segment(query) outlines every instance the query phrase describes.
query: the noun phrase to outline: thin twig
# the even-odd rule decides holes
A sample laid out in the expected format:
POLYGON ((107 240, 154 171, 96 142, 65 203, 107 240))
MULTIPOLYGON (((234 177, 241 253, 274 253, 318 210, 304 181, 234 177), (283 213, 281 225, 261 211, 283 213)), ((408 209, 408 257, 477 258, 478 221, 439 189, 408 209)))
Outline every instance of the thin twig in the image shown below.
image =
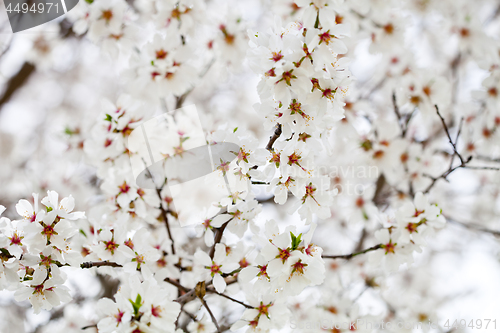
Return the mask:
POLYGON ((349 260, 358 255, 377 250, 382 248, 382 244, 378 244, 374 246, 373 246, 362 251, 344 255, 322 255, 322 258, 329 259, 344 259, 349 260))
POLYGON ((220 293, 216 291, 209 291, 212 293, 216 294, 232 301, 241 305, 245 306, 246 308, 253 309, 254 307, 250 305, 246 304, 245 303, 235 299, 227 295, 220 293))
POLYGON ((214 243, 210 251, 209 255, 212 260, 215 254, 215 248, 218 243, 220 243, 225 229, 230 221, 228 221, 223 224, 222 224, 220 228, 217 229, 214 239, 214 243))
POLYGON ((278 124, 273 135, 274 136, 271 136, 269 141, 267 145, 266 144, 266 149, 269 151, 273 150, 273 145, 278 138, 279 138, 282 133, 282 129, 281 124, 278 124))
POLYGON ((112 267, 123 267, 123 266, 119 264, 114 262, 104 261, 99 261, 97 262, 85 262, 80 265, 81 268, 84 269, 88 269, 94 267, 101 267, 105 266, 112 267))
POLYGON ((177 280, 173 280, 167 277, 167 278, 164 279, 164 281, 169 283, 175 286, 180 290, 186 293, 190 291, 191 290, 181 285, 177 280))
POLYGON ((402 119, 401 114, 399 110, 399 108, 397 104, 395 91, 393 91, 392 96, 393 108, 397 118, 398 123, 401 129, 401 137, 405 137, 406 131, 403 124, 401 120, 402 119))
POLYGON ((97 328, 97 324, 92 324, 94 325, 90 325, 82 327, 81 330, 85 330, 89 328, 97 328))
POLYGON ((161 189, 157 188, 156 187, 156 191, 160 201, 160 208, 162 217, 165 223, 169 238, 171 241, 171 246, 172 254, 176 254, 175 249, 174 240, 171 231, 167 214, 167 211, 163 208, 161 192, 161 189))
POLYGON ((212 320, 212 321, 216 327, 217 328, 217 332, 221 333, 221 331, 216 319, 211 310, 208 306, 206 302, 203 298, 200 298, 200 300, 203 305, 207 310, 212 320))
MULTIPOLYGON (((441 114, 440 115, 439 109, 437 105, 435 105, 435 107, 437 114, 440 118, 443 125, 443 127, 445 131, 450 143, 452 146, 455 154, 459 157, 461 164, 464 164, 464 161, 462 157, 458 152, 456 148, 456 143, 454 143, 452 139, 445 121, 441 114)), ((460 133, 460 128, 459 131, 457 135, 457 140, 460 133)))
POLYGON ((447 216, 445 216, 448 222, 470 229, 471 229, 482 232, 491 234, 496 236, 500 236, 500 231, 494 230, 489 229, 477 224, 473 223, 468 223, 460 222, 454 219, 447 216))

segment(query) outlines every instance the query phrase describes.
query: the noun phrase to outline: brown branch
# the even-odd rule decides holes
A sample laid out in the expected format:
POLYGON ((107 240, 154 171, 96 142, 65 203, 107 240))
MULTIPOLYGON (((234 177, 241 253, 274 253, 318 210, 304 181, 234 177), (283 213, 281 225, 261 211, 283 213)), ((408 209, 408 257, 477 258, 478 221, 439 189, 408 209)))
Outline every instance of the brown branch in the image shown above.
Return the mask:
POLYGON ((395 91, 393 91, 392 96, 392 100, 394 112, 396 114, 397 120, 398 123, 401 129, 401 137, 405 138, 406 130, 402 122, 402 117, 397 104, 395 91))
MULTIPOLYGON (((435 105, 435 108, 438 116, 439 116, 446 134, 449 140, 449 141, 453 148, 454 154, 458 156, 460 160, 461 164, 464 164, 464 160, 460 154, 458 152, 456 148, 456 142, 454 143, 452 139, 445 121, 441 114, 440 115, 439 109, 437 105, 435 105)), ((459 135, 461 130, 461 125, 460 127, 457 136, 456 140, 458 140, 459 135)))
POLYGON ((349 260, 358 255, 377 250, 382 248, 382 244, 378 244, 374 246, 373 246, 362 251, 344 255, 322 255, 322 258, 327 259, 344 259, 349 260))
POLYGON ((271 136, 269 141, 267 145, 266 144, 266 149, 269 151, 273 150, 273 145, 278 138, 279 138, 282 133, 282 129, 281 124, 277 124, 274 134, 271 136))
POLYGON ((35 66, 27 62, 25 62, 19 71, 13 76, 9 79, 6 85, 6 88, 3 94, 0 98, 0 108, 9 101, 16 91, 22 87, 26 83, 29 78, 35 71, 35 66))
POLYGON ((385 198, 386 199, 383 195, 384 191, 383 190, 386 184, 386 182, 384 174, 380 174, 376 182, 376 187, 374 195, 372 200, 374 204, 378 207, 382 206, 385 202, 385 198))
POLYGON ((161 215, 165 223, 167 231, 169 238, 171 241, 171 246, 172 254, 176 254, 175 249, 174 240, 171 231, 167 214, 167 211, 163 208, 161 192, 161 189, 157 188, 156 187, 156 191, 160 201, 160 207, 161 215))
MULTIPOLYGON (((190 290, 185 294, 174 300, 182 305, 183 305, 187 303, 196 299, 197 297, 196 292, 196 288, 194 288, 190 290)), ((230 285, 235 283, 238 281, 237 278, 226 278, 225 281, 226 281, 226 285, 230 285)), ((212 285, 212 281, 208 281, 210 282, 206 282, 207 292, 211 292, 215 290, 212 285)))
POLYGON ((477 224, 473 223, 468 223, 460 222, 454 219, 447 216, 445 216, 446 220, 451 223, 464 227, 468 229, 472 229, 478 231, 491 234, 495 236, 500 237, 500 231, 494 230, 489 229, 477 224))
POLYGON ((94 267, 101 267, 105 266, 114 267, 124 267, 121 265, 113 262, 105 261, 101 261, 97 262, 85 262, 80 265, 81 268, 84 269, 88 269, 94 267))
POLYGON ((216 327, 217 328, 217 332, 221 333, 221 331, 217 321, 211 310, 208 306, 206 302, 203 298, 200 298, 200 300, 201 302, 208 312, 212 320, 212 321, 216 327))
POLYGON ((92 324, 94 325, 90 325, 82 327, 81 330, 85 330, 89 328, 96 328, 97 330, 97 324, 92 324))
POLYGON ((217 228, 217 230, 214 239, 214 243, 210 251, 209 255, 212 260, 215 254, 215 248, 218 243, 220 243, 225 229, 230 221, 228 221, 223 224, 222 224, 220 228, 217 228))
POLYGON ((232 301, 239 304, 244 306, 245 307, 250 309, 254 309, 254 307, 250 305, 246 304, 245 303, 235 299, 227 295, 220 293, 216 291, 208 291, 215 294, 216 294, 232 301))
POLYGON ((474 158, 478 160, 482 160, 491 162, 500 163, 500 158, 494 158, 486 156, 478 155, 474 156, 474 158))
POLYGON ((181 291, 185 293, 189 292, 191 290, 181 285, 177 280, 173 280, 167 277, 167 278, 164 279, 164 281, 169 283, 175 286, 181 291))
POLYGON ((425 174, 424 175, 432 180, 431 184, 427 187, 423 193, 428 193, 440 178, 441 179, 447 180, 448 175, 460 168, 472 169, 481 170, 493 170, 498 171, 500 168, 491 167, 485 166, 468 166, 467 164, 472 160, 472 156, 469 156, 466 161, 457 150, 456 147, 456 143, 458 140, 463 122, 463 120, 461 120, 455 142, 454 143, 449 132, 448 127, 444 119, 440 113, 437 105, 435 105, 436 111, 441 120, 443 127, 451 145, 452 145, 453 149, 452 159, 449 168, 438 177, 433 177, 429 175, 425 174), (453 160, 455 155, 459 157, 461 163, 453 168, 453 160))

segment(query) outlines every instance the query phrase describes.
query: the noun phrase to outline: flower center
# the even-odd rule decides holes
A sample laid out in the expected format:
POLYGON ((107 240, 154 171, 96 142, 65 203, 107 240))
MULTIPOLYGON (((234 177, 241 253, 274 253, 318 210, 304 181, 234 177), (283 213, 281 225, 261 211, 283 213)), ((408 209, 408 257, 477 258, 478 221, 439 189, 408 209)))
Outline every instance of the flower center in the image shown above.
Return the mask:
POLYGON ((308 265, 301 262, 303 261, 299 260, 291 267, 293 267, 291 275, 292 275, 295 273, 297 273, 297 275, 303 275, 304 273, 304 268, 308 265))
POLYGON ((22 245, 22 239, 25 237, 17 235, 17 232, 14 232, 12 237, 9 238, 11 242, 10 245, 22 245))
POLYGON ((277 257, 275 258, 280 258, 284 264, 289 257, 290 257, 290 253, 288 249, 288 248, 286 249, 279 249, 279 253, 277 257))
POLYGON ((280 60, 284 57, 281 53, 282 52, 272 52, 272 55, 271 60, 275 61, 273 62, 278 62, 280 60))
POLYGON ((160 306, 154 307, 152 304, 151 309, 151 314, 155 317, 160 317, 160 312, 161 314, 162 310, 160 306))
POLYGON ((102 10, 101 18, 108 22, 109 24, 109 22, 113 17, 113 12, 110 10, 104 10, 103 12, 102 10))
POLYGON ((114 242, 114 240, 109 240, 111 241, 104 241, 105 247, 106 250, 111 252, 111 254, 114 254, 114 250, 116 250, 117 249, 119 245, 114 242))
POLYGON ((394 254, 395 252, 395 246, 398 244, 393 244, 392 241, 388 241, 390 242, 382 246, 385 250, 386 251, 385 254, 392 253, 394 254))
POLYGON ((323 42, 327 45, 329 45, 330 41, 333 36, 329 34, 329 29, 328 31, 319 35, 320 40, 319 44, 321 44, 323 42))
POLYGON ((124 181, 122 185, 119 186, 120 192, 122 193, 126 193, 130 190, 130 186, 124 181))
POLYGON ((161 49, 155 52, 156 56, 156 59, 164 59, 166 58, 168 53, 165 50, 161 49))
POLYGON ((116 317, 116 322, 119 323, 121 323, 122 319, 123 315, 124 317, 124 312, 120 310, 119 310, 117 314, 114 315, 115 319, 116 317))

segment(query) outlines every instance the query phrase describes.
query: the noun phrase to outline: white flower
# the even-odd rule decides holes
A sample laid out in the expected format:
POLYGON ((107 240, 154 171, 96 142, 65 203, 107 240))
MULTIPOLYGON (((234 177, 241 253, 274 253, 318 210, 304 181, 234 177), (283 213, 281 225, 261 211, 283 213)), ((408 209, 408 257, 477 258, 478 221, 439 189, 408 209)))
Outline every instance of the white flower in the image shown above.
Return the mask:
POLYGON ((17 213, 23 217, 23 221, 31 222, 40 221, 43 216, 43 211, 39 211, 38 200, 38 194, 33 193, 34 205, 33 207, 30 202, 24 199, 19 200, 19 201, 16 205, 16 209, 17 213))
POLYGON ((34 270, 34 273, 32 279, 24 281, 19 289, 14 294, 16 301, 29 300, 33 307, 35 314, 39 313, 41 309, 48 310, 65 302, 67 302, 71 299, 68 288, 62 285, 64 280, 59 270, 52 267, 50 274, 46 268, 41 266, 34 270))
POLYGON ((69 197, 63 198, 60 202, 60 204, 58 200, 59 196, 57 192, 53 191, 47 191, 47 196, 40 201, 47 207, 47 212, 55 212, 57 217, 66 219, 71 220, 75 220, 85 218, 85 212, 72 212, 75 205, 75 201, 71 194, 69 197))
POLYGON ((219 243, 215 245, 214 259, 211 259, 208 254, 198 249, 194 255, 195 259, 195 265, 196 273, 200 274, 202 279, 205 280, 209 277, 212 278, 215 289, 220 293, 224 292, 226 287, 226 283, 222 275, 230 273, 237 269, 239 265, 233 262, 228 262, 226 255, 226 249, 225 245, 219 243))
POLYGON ((131 248, 125 245, 125 236, 124 232, 116 229, 107 229, 102 229, 96 238, 97 244, 92 246, 92 249, 101 260, 108 260, 119 263, 126 263, 129 259, 134 257, 134 253, 131 248))
POLYGON ((157 284, 154 279, 149 279, 141 282, 137 275, 131 275, 114 296, 115 302, 106 298, 99 300, 98 305, 99 311, 103 317, 98 323, 98 330, 107 333, 129 329, 137 328, 142 332, 143 330, 148 332, 171 331, 175 331, 175 323, 180 311, 180 304, 171 301, 171 295, 157 284))
POLYGON ((257 332, 262 331, 266 332, 272 329, 281 329, 286 323, 289 312, 285 304, 281 301, 273 299, 272 295, 262 295, 261 297, 250 294, 247 294, 248 303, 255 308, 245 310, 241 318, 231 326, 231 331, 235 331, 243 327, 247 327, 247 332, 257 332))
POLYGON ((375 232, 375 237, 381 245, 381 249, 376 250, 373 252, 369 253, 369 262, 375 267, 382 265, 389 271, 396 271, 404 262, 409 264, 413 262, 413 258, 412 254, 414 249, 418 249, 417 247, 411 244, 402 244, 399 240, 399 232, 397 231, 392 233, 387 229, 382 229, 375 232))
POLYGON ((401 234, 400 241, 406 243, 410 242, 411 240, 422 245, 423 242, 423 237, 437 229, 444 227, 446 222, 444 217, 441 213, 441 209, 437 205, 429 203, 427 197, 421 192, 415 193, 415 198, 413 203, 409 202, 405 203, 396 213, 396 217, 401 234))
POLYGON ((204 315, 202 318, 197 321, 193 321, 188 324, 187 329, 189 333, 213 333, 217 330, 215 325, 211 320, 211 319, 204 315))

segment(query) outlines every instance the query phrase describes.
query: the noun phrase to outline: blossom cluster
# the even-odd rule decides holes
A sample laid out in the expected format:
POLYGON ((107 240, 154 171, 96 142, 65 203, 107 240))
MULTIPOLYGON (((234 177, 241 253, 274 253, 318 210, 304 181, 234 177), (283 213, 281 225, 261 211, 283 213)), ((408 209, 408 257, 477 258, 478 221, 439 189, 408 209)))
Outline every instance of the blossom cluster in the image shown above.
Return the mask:
MULTIPOLYGON (((42 332, 79 332, 81 328, 107 333, 206 332, 272 332, 302 320, 352 323, 334 332, 373 332, 354 323, 361 321, 397 320, 437 322, 439 308, 445 298, 431 297, 433 256, 457 238, 445 220, 475 219, 477 224, 455 223, 493 235, 498 215, 500 144, 500 43, 492 35, 499 27, 498 9, 490 19, 482 16, 494 5, 492 0, 410 0, 406 1, 280 0, 270 1, 180 0, 83 0, 58 23, 51 23, 57 34, 36 31, 23 41, 30 45, 23 68, 37 68, 29 85, 58 78, 62 94, 47 94, 47 121, 29 131, 29 141, 0 132, 0 156, 9 162, 0 164, 0 179, 9 190, 1 194, 0 219, 0 289, 10 291, 16 301, 29 300, 36 314, 64 305, 63 319, 40 328, 42 332), (93 279, 106 297, 76 296, 68 277, 76 273, 93 279), (366 292, 378 302, 376 311, 362 302, 366 292), (227 157, 214 159, 214 153, 228 144, 227 157), (44 198, 23 199, 33 192, 48 193, 44 198), (211 194, 224 186, 220 198, 211 194), (32 136, 41 144, 33 146, 32 136)), ((322 327, 311 327, 310 332, 323 332, 322 327)))
MULTIPOLYGON (((65 266, 78 266, 83 261, 82 257, 70 240, 78 231, 75 221, 86 217, 83 212, 73 212, 76 200, 71 196, 59 200, 59 194, 53 191, 48 191, 46 197, 42 198, 40 203, 38 194, 33 194, 34 205, 25 199, 20 200, 15 207, 20 218, 12 221, 2 216, 0 226, 2 233, 0 234, 1 268, 0 277, 1 287, 15 291, 15 300, 20 301, 28 299, 32 305, 36 314, 42 309, 48 310, 70 300, 69 290, 64 284, 67 275, 59 268, 65 266)), ((0 213, 4 211, 6 207, 0 206, 0 213)))

